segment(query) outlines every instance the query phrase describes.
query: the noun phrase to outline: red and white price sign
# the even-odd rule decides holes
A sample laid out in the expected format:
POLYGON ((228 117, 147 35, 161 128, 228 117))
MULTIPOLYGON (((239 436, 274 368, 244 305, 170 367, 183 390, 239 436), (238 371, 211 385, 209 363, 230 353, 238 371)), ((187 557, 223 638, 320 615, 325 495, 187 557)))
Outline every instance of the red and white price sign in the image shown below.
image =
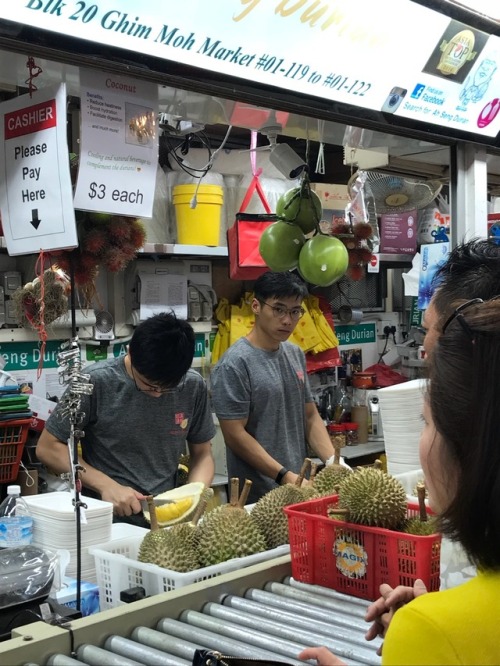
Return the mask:
POLYGON ((66 133, 66 93, 65 84, 54 87, 47 87, 30 95, 23 95, 0 104, 0 207, 2 215, 2 225, 9 255, 36 253, 42 250, 51 250, 76 247, 78 243, 76 229, 66 133))

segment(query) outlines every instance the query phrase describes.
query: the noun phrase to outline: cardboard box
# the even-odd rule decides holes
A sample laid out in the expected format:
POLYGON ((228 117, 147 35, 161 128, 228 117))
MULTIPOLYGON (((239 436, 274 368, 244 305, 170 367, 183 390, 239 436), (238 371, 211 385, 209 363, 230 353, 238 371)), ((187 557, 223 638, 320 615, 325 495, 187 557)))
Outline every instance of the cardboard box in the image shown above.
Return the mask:
POLYGON ((380 252, 388 254, 404 254, 415 255, 417 248, 417 210, 408 212, 384 214, 381 215, 380 230, 380 252))
POLYGON ((345 209, 350 200, 347 185, 337 184, 311 183, 311 189, 320 197, 322 204, 322 218, 330 229, 333 222, 345 222, 345 209))
MULTIPOLYGON (((100 608, 99 599, 99 588, 97 584, 85 581, 81 581, 81 586, 80 590, 81 598, 80 609, 83 617, 99 612, 100 608)), ((64 585, 55 595, 55 599, 63 605, 72 608, 76 608, 76 578, 64 577, 64 585)))

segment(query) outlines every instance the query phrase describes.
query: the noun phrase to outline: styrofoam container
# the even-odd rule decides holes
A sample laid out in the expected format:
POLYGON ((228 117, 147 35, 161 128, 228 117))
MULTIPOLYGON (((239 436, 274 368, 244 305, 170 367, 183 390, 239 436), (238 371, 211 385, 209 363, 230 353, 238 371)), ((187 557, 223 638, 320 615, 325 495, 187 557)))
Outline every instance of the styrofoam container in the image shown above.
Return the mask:
POLYGON ((235 558, 219 564, 201 568, 188 573, 180 573, 154 565, 137 561, 137 556, 144 536, 135 536, 89 547, 89 552, 94 555, 101 611, 121 605, 120 591, 142 586, 148 596, 175 590, 190 584, 211 578, 284 555, 290 552, 290 545, 286 544, 270 550, 240 558, 235 558))

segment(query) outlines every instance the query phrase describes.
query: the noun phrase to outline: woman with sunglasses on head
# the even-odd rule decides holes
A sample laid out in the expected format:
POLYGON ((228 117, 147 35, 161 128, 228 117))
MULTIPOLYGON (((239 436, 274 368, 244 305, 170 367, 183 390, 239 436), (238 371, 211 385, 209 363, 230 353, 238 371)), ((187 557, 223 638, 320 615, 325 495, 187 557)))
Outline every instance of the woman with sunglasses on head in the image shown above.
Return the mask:
POLYGON ((256 280, 251 306, 255 316, 255 325, 248 335, 237 340, 224 354, 212 371, 211 380, 212 400, 226 444, 228 477, 253 480, 248 502, 253 503, 278 484, 293 483, 297 477, 308 451, 307 442, 322 461, 333 459, 334 450, 324 424, 313 401, 306 370, 306 362, 304 352, 288 340, 304 312, 302 302, 307 294, 307 287, 297 276, 289 272, 280 273, 266 272, 256 280))
MULTIPOLYGON (((190 324, 171 313, 160 313, 142 322, 136 327, 125 355, 95 363, 84 370, 89 376, 93 388, 91 396, 82 396, 81 409, 84 418, 77 428, 84 431, 81 441, 83 470, 80 474, 84 494, 113 503, 115 520, 148 526, 142 514, 141 500, 148 494, 155 495, 175 487, 179 458, 188 450, 190 457, 189 481, 201 481, 208 487, 213 480, 214 466, 211 449, 211 440, 215 433, 206 384, 200 374, 190 368, 194 357, 195 335, 190 324)), ((70 423, 65 407, 69 388, 49 418, 37 444, 37 458, 57 475, 69 471, 69 456, 67 443, 70 435, 70 423)))
MULTIPOLYGON (((430 505, 437 514, 441 532, 461 544, 478 571, 477 577, 463 584, 443 591, 420 594, 395 611, 389 626, 382 650, 382 665, 414 665, 439 664, 500 665, 500 641, 497 634, 500 621, 500 430, 498 426, 498 407, 500 400, 500 296, 484 302, 479 298, 456 303, 430 353, 428 362, 429 382, 424 403, 424 426, 420 441, 420 459, 426 482, 430 505)), ((298 656, 302 659, 316 659, 319 666, 330 666, 343 663, 324 648, 308 648, 298 656)), ((408 600, 412 595, 412 588, 408 588, 408 600)))

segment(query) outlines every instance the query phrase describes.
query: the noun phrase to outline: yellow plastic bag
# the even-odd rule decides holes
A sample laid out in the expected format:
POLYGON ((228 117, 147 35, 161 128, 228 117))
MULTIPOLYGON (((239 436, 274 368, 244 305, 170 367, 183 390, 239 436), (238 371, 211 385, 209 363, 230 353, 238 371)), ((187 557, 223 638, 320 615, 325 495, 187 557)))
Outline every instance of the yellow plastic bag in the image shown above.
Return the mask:
POLYGON ((316 331, 320 339, 320 341, 311 352, 316 353, 337 347, 339 343, 338 339, 325 317, 319 305, 319 299, 314 296, 308 296, 305 301, 315 325, 316 331))
POLYGON ((240 338, 247 335, 253 328, 255 321, 255 317, 250 305, 254 294, 246 293, 238 305, 231 305, 230 326, 230 333, 229 344, 232 345, 240 338))
POLYGON ((320 336, 318 334, 315 323, 310 311, 307 299, 303 302, 302 306, 305 311, 305 313, 302 318, 298 320, 297 324, 290 338, 290 341, 297 345, 306 353, 315 349, 321 342, 320 336))
POLYGON ((211 363, 215 364, 220 358, 229 346, 230 332, 230 307, 228 300, 222 297, 219 302, 215 313, 215 317, 219 321, 217 334, 216 334, 211 355, 211 363))

